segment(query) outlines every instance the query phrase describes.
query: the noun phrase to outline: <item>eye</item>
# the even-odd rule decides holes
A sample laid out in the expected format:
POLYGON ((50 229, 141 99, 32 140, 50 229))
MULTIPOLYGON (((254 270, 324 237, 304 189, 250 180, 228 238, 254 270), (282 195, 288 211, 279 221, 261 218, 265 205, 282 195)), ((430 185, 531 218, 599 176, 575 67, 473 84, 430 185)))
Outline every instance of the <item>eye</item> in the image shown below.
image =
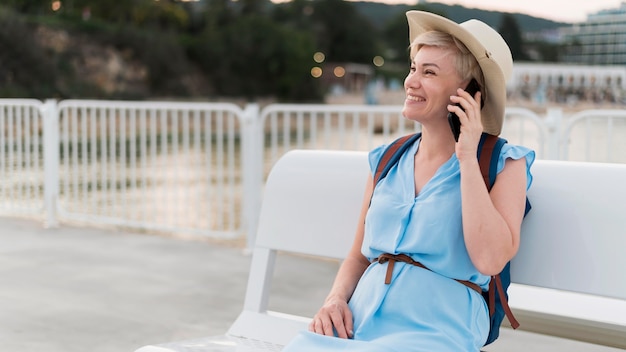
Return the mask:
POLYGON ((410 67, 410 72, 413 73, 417 70, 416 69, 415 65, 412 64, 410 67))
POLYGON ((435 72, 434 71, 429 69, 425 69, 423 72, 423 74, 427 76, 430 75, 435 75, 435 72))

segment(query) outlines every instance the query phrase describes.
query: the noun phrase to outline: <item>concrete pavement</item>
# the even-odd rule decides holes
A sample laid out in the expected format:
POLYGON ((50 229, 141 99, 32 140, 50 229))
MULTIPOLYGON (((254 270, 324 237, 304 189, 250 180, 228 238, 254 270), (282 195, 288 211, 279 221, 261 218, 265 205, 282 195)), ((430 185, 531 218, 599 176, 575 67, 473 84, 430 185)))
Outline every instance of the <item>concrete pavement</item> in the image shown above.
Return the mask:
MULTIPOLYGON (((44 229, 40 222, 21 219, 0 218, 0 351, 33 352, 102 352, 133 351, 142 345, 223 334, 241 311, 251 257, 234 243, 178 238, 105 229, 83 228, 64 225, 58 228, 44 229)), ((313 315, 325 296, 336 271, 337 263, 283 255, 278 258, 274 289, 277 298, 269 303, 272 309, 289 311, 295 314, 313 315)))
MULTIPOLYGON (((189 239, 108 229, 86 228, 63 225, 59 228, 43 229, 41 222, 21 219, 0 218, 0 352, 131 352, 144 345, 190 339, 223 334, 241 311, 251 259, 237 241, 212 241, 204 239, 189 239)), ((338 262, 284 255, 278 256, 269 309, 300 315, 313 316, 327 294, 338 267, 338 262)), ((503 328, 502 338, 484 351, 520 352, 529 350, 559 352, 604 352, 621 350, 503 328)))

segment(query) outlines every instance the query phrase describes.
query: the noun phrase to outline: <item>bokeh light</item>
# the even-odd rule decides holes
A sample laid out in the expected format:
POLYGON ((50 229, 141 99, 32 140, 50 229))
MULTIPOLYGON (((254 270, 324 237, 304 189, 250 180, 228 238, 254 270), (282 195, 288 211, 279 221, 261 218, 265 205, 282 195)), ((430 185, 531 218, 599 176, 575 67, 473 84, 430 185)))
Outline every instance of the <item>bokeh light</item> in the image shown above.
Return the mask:
POLYGON ((322 69, 319 67, 313 67, 311 70, 311 74, 314 78, 318 78, 322 76, 322 69))
POLYGON ((335 76, 340 78, 344 76, 346 72, 344 68, 342 66, 338 66, 334 68, 334 74, 335 76))
POLYGON ((51 9, 56 12, 56 11, 60 10, 62 3, 61 5, 61 1, 53 1, 51 5, 51 9))
POLYGON ((385 61, 383 57, 381 56, 375 56, 373 59, 373 64, 378 67, 380 67, 384 65, 384 61, 385 61))
POLYGON ((316 52, 313 57, 314 61, 318 63, 320 63, 324 62, 325 58, 325 54, 321 52, 316 52))

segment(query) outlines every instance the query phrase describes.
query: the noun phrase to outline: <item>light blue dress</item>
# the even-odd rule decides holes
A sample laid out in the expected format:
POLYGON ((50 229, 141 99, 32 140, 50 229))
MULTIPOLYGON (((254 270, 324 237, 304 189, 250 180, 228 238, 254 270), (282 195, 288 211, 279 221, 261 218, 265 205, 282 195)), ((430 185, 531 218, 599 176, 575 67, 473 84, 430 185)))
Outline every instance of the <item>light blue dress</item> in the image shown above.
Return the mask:
MULTIPOLYGON (((341 339, 303 331, 285 347, 284 352, 331 351, 408 351, 441 352, 478 351, 483 346, 489 332, 488 310, 484 299, 479 293, 451 279, 469 280, 487 290, 490 277, 480 274, 470 260, 462 236, 460 181, 459 162, 455 155, 442 165, 416 198, 414 184, 414 156, 419 146, 419 139, 400 159, 398 163, 376 187, 366 219, 362 253, 371 260, 383 253, 407 254, 433 271, 396 261, 391 283, 386 285, 384 281, 388 264, 371 263, 360 280, 349 302, 354 318, 354 339, 341 339)), ((506 143, 501 151, 497 171, 501 172, 507 159, 527 159, 527 190, 532 182, 530 168, 536 156, 531 149, 506 143)), ((384 150, 382 145, 369 153, 369 163, 373 173, 384 150)))

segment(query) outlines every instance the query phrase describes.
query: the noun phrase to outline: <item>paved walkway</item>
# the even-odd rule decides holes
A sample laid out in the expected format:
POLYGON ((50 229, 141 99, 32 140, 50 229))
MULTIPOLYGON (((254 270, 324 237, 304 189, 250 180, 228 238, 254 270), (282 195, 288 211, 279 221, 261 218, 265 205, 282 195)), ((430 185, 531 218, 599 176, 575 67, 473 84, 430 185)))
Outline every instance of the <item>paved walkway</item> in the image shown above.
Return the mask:
MULTIPOLYGON (((0 351, 31 352, 104 352, 133 351, 142 345, 223 334, 241 311, 251 257, 237 246, 209 241, 171 238, 165 236, 66 226, 45 230, 40 222, 20 219, 0 218, 0 351)), ((289 256, 278 256, 274 291, 278 292, 276 302, 269 302, 273 309, 290 311, 296 314, 312 315, 322 302, 336 271, 336 263, 289 256), (298 269, 306 270, 307 276, 301 275, 298 269)))
MULTIPOLYGON (((251 257, 235 244, 196 239, 183 239, 158 235, 66 226, 45 230, 39 222, 20 219, 0 218, 0 351, 27 352, 131 352, 140 346, 223 334, 241 311, 251 257)), ((270 309, 312 317, 327 293, 337 269, 337 262, 282 255, 277 260, 270 309)), ((538 351, 570 352, 619 351, 550 337, 534 336, 532 346, 524 339, 528 332, 502 329, 503 337, 517 341, 506 348, 507 352, 538 351)), ((484 351, 499 351, 498 342, 484 351)))

